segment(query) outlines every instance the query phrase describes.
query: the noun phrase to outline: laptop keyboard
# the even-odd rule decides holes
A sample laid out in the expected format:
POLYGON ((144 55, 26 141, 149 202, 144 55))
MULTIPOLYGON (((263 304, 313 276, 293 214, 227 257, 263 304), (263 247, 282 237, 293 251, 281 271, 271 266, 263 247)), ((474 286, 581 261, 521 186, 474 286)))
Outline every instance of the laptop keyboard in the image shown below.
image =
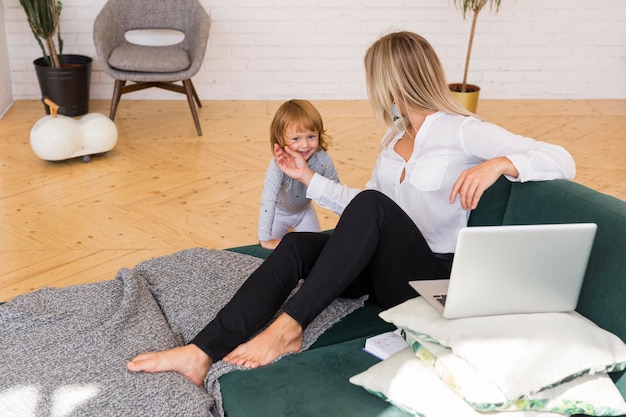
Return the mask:
POLYGON ((441 305, 445 306, 446 302, 447 294, 437 294, 433 296, 441 305))

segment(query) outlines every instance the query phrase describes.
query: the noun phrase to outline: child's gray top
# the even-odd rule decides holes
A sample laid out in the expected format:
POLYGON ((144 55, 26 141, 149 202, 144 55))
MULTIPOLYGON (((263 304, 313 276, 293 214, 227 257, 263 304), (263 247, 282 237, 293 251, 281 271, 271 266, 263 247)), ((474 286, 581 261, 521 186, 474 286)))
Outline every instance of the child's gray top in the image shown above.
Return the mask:
MULTIPOLYGON (((278 205, 284 210, 292 212, 296 212, 301 210, 311 203, 311 200, 306 197, 306 186, 300 182, 291 178, 283 173, 272 158, 266 172, 261 200, 258 228, 258 235, 259 241, 269 241, 276 207, 278 205)), ((324 150, 319 149, 307 160, 307 165, 315 172, 336 182, 339 182, 338 174, 330 157, 324 150)))

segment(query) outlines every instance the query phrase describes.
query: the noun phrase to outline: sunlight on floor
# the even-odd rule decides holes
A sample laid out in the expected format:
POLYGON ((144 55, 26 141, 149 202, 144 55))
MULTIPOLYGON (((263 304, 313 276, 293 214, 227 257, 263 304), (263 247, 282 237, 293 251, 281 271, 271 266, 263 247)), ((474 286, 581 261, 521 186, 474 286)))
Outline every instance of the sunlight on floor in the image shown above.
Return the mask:
POLYGON ((96 385, 67 385, 57 388, 51 395, 49 408, 45 403, 46 402, 45 393, 40 392, 40 389, 32 385, 11 388, 0 393, 0 417, 18 416, 25 417, 34 417, 42 414, 39 406, 44 409, 49 409, 49 415, 52 417, 65 417, 70 415, 82 405, 98 395, 100 388, 96 385))

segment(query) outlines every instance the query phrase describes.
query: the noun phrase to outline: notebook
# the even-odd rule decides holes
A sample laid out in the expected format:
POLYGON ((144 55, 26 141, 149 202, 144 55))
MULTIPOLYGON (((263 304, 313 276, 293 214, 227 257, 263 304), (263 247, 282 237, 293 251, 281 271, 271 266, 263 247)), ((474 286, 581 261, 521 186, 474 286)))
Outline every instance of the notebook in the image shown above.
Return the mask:
POLYGON ((450 279, 409 281, 410 285, 445 317, 450 319, 477 316, 524 313, 553 312, 572 312, 576 307, 597 227, 593 222, 570 224, 494 226, 468 227, 461 230, 459 234, 450 279))

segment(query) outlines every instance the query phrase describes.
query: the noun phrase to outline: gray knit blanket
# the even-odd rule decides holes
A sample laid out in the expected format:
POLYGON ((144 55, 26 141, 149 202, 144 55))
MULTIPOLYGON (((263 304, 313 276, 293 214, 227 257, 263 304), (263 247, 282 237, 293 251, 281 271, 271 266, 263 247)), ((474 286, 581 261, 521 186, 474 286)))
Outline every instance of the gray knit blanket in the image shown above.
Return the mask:
MULTIPOLYGON (((232 296, 246 278, 263 261, 257 258, 228 251, 195 248, 143 262, 132 269, 121 269, 114 280, 62 288, 46 288, 17 297, 0 307, 0 416, 201 416, 224 417, 218 377, 240 368, 221 361, 213 365, 205 381, 204 389, 196 386, 184 377, 174 372, 153 374, 128 372, 125 364, 138 353, 168 349, 189 342, 232 296)), ((363 305, 363 300, 337 299, 304 331, 304 351, 328 328, 345 316, 363 305)))

